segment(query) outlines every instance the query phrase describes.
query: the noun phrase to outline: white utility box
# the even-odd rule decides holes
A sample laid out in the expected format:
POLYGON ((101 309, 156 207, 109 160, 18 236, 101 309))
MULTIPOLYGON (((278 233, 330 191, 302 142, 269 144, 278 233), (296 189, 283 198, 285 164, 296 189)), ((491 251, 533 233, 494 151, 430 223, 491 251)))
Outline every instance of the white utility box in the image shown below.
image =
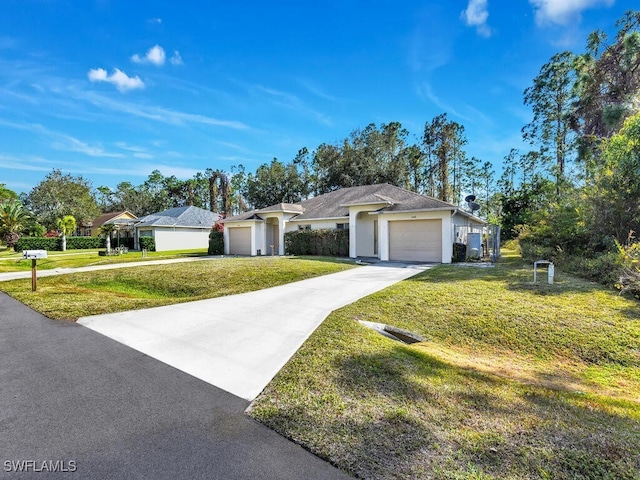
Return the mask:
POLYGON ((45 250, 23 250, 23 258, 26 259, 38 259, 47 258, 47 251, 45 250))

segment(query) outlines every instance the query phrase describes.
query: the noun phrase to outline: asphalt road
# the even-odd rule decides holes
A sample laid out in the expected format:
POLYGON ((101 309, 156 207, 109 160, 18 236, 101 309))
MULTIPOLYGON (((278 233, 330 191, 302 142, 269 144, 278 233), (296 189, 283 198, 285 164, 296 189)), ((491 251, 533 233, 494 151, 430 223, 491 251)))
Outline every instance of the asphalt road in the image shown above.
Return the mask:
POLYGON ((78 324, 50 320, 0 292, 0 478, 143 479, 345 479, 350 477, 245 415, 248 402, 78 324), (16 473, 21 468, 29 472, 16 473))

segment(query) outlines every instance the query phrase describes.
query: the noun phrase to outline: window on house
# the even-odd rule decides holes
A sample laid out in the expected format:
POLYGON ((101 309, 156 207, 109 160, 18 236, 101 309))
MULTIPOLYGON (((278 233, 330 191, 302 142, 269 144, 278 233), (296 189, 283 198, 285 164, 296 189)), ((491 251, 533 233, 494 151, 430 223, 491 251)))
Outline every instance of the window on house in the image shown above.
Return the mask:
POLYGON ((298 225, 298 230, 311 230, 311 225, 309 224, 305 224, 307 225, 298 225))
POLYGON ((349 223, 337 223, 336 226, 337 229, 340 230, 348 230, 349 228, 349 223))

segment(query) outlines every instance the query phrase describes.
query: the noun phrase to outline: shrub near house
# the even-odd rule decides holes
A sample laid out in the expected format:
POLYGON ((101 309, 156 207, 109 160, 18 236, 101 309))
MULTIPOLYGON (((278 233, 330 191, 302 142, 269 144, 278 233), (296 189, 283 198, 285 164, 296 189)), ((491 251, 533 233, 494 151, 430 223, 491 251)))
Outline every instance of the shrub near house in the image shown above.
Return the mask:
POLYGON ((209 236, 209 240, 208 255, 224 255, 224 227, 222 223, 216 222, 213 227, 209 236))
POLYGON ((285 252, 294 255, 311 255, 334 256, 349 256, 349 230, 327 229, 317 229, 315 230, 300 230, 285 233, 284 237, 285 245, 285 252))

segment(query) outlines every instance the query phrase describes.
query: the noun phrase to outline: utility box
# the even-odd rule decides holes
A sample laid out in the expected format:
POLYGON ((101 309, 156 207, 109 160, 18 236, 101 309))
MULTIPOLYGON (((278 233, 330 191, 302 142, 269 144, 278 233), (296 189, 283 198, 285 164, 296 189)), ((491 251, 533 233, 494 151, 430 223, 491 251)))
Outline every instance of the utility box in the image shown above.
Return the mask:
POLYGON ((548 284, 551 285, 554 283, 554 279, 555 269, 554 265, 551 261, 545 260, 539 260, 534 263, 534 283, 538 282, 537 281, 537 270, 538 266, 542 265, 546 265, 548 269, 548 284))
POLYGON ((47 258, 47 251, 45 250, 23 250, 23 258, 26 259, 31 259, 33 260, 38 259, 47 258))

